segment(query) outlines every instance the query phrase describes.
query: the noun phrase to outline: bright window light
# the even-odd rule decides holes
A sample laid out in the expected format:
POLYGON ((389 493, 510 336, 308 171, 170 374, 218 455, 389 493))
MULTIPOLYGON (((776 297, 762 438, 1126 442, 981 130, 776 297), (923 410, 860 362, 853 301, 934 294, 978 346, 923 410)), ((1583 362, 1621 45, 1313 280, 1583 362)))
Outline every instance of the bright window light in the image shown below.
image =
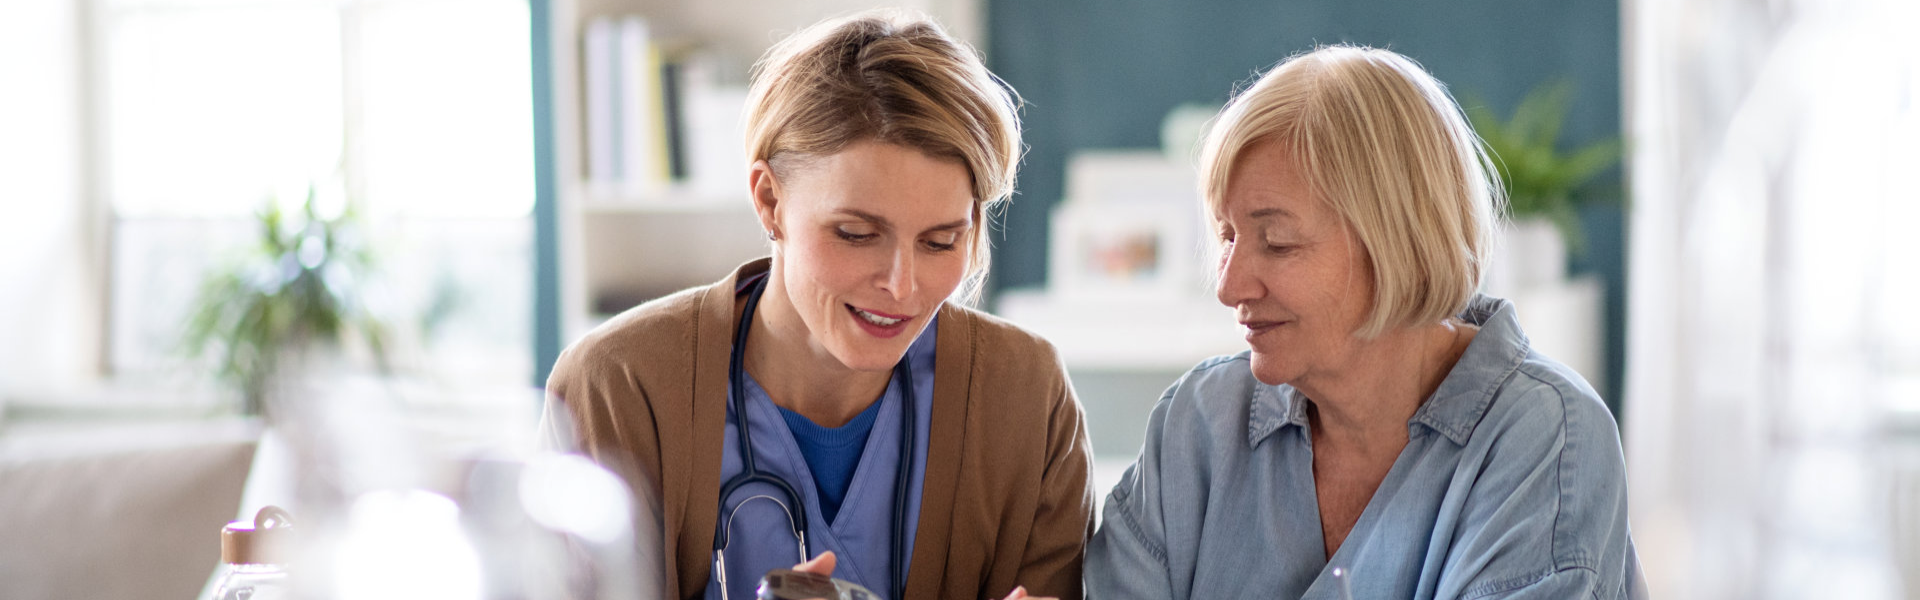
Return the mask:
POLYGON ((110 191, 115 211, 122 216, 248 215, 279 186, 328 176, 337 164, 343 133, 338 9, 328 4, 278 4, 207 9, 142 9, 110 15, 107 30, 108 75, 106 85, 110 191))
POLYGON ((528 8, 523 0, 402 0, 323 2, 307 0, 118 0, 105 11, 108 184, 116 214, 121 217, 236 216, 251 214, 268 196, 345 175, 373 214, 410 217, 519 218, 530 214, 534 195, 528 8))
POLYGON ((365 159, 369 204, 376 209, 414 216, 482 217, 519 217, 530 213, 534 196, 528 11, 521 0, 428 0, 378 5, 367 12, 362 40, 365 59, 361 67, 365 104, 365 159))

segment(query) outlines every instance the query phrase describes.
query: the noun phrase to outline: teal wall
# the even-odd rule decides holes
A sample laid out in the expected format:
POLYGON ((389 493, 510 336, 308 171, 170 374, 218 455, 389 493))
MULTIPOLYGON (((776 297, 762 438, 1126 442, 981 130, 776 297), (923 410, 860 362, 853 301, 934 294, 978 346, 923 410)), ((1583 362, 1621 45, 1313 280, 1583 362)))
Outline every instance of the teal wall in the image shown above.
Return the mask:
MULTIPOLYGON (((1541 1, 1497 0, 1414 1, 1352 0, 1255 1, 1251 0, 1054 0, 988 0, 989 40, 986 51, 990 67, 1024 96, 1027 154, 1018 191, 996 243, 993 290, 1045 284, 1049 208, 1062 196, 1064 159, 1077 148, 1158 146, 1159 123, 1169 109, 1184 102, 1225 103, 1231 91, 1280 59, 1318 44, 1345 42, 1385 47, 1414 58, 1449 86, 1463 103, 1477 98, 1504 115, 1537 83, 1561 76, 1572 80, 1577 92, 1563 137, 1570 145, 1620 135, 1619 19, 1618 2, 1591 0, 1541 1)), ((1570 261, 1575 272, 1596 272, 1607 281, 1608 376, 1601 389, 1619 391, 1624 295, 1622 218, 1618 204, 1583 210, 1589 252, 1570 261)), ((1601 193, 1618 195, 1617 182, 1601 193)))
POLYGON ((534 312, 533 316, 534 386, 543 387, 550 372, 561 351, 561 323, 556 164, 554 154, 555 139, 552 101, 553 65, 551 31, 552 5, 548 0, 529 0, 535 157, 534 254, 534 312))

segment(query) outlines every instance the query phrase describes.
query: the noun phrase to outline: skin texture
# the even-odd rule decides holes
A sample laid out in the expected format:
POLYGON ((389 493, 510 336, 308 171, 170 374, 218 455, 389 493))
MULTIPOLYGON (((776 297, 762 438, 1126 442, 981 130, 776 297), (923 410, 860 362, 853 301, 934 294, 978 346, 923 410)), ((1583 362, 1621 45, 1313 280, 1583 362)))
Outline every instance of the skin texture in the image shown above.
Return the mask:
POLYGON ((1252 348, 1252 374, 1264 384, 1290 384, 1308 397, 1316 492, 1327 556, 1333 556, 1407 443, 1406 423, 1426 397, 1431 395, 1465 350, 1478 328, 1451 320, 1389 329, 1371 340, 1355 336, 1373 305, 1372 270, 1361 241, 1313 189, 1287 147, 1266 141, 1250 147, 1236 161, 1216 224, 1223 247, 1216 293, 1220 302, 1235 309, 1252 348))
POLYGON ((775 238, 768 286, 751 326, 745 366, 776 403, 828 428, 842 426, 880 397, 897 362, 967 275, 974 203, 968 169, 958 160, 932 157, 906 146, 871 141, 857 142, 838 153, 785 163, 779 173, 764 161, 754 163, 748 178, 761 225, 775 238), (892 327, 870 327, 853 309, 902 320, 892 327))

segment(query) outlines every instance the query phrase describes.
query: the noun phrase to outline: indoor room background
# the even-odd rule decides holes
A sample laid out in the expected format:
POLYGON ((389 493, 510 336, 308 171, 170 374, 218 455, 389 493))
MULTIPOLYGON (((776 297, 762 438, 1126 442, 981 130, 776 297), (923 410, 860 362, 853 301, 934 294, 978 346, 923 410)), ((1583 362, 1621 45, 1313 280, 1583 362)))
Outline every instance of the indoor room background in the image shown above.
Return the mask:
MULTIPOLYGON (((768 248, 747 201, 739 119, 752 61, 785 32, 880 3, 850 0, 3 0, 0 20, 0 598, 185 598, 210 594, 223 524, 304 495, 427 489, 470 514, 489 500, 478 457, 535 446, 545 379, 563 347, 621 310, 717 278, 768 248), (302 408, 274 410, 275 397, 299 397, 302 408), (293 356, 305 370, 262 368, 293 356)), ((1903 0, 1254 1, 901 0, 980 49, 990 69, 1021 96, 1026 150, 1014 199, 999 213, 983 309, 1048 337, 1060 352, 1089 421, 1101 498, 1139 451, 1149 412, 1168 385, 1202 359, 1245 349, 1239 330, 1210 290, 1211 249, 1193 172, 1198 136, 1232 93, 1287 56, 1333 42, 1379 46, 1410 56, 1445 83, 1495 151, 1533 152, 1574 177, 1515 208, 1486 292, 1513 300, 1534 345, 1585 375, 1613 410, 1627 451, 1633 533, 1656 598, 1920 598, 1920 311, 1920 240, 1904 231, 1920 216, 1920 44, 1920 9, 1903 0)))

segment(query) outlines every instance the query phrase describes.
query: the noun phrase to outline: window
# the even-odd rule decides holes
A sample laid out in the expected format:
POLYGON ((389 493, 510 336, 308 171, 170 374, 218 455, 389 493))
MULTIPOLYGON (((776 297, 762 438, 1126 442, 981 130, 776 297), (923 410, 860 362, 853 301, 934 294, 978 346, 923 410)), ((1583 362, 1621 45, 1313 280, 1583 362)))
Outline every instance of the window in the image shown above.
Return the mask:
POLYGON ((534 196, 529 21, 525 0, 96 0, 103 164, 99 183, 114 213, 110 364, 120 377, 149 378, 185 371, 178 340, 200 279, 257 239, 253 215, 269 198, 296 204, 313 184, 335 211, 352 197, 377 255, 380 276, 363 289, 400 336, 401 366, 445 380, 523 384, 531 377, 531 210, 534 196))

